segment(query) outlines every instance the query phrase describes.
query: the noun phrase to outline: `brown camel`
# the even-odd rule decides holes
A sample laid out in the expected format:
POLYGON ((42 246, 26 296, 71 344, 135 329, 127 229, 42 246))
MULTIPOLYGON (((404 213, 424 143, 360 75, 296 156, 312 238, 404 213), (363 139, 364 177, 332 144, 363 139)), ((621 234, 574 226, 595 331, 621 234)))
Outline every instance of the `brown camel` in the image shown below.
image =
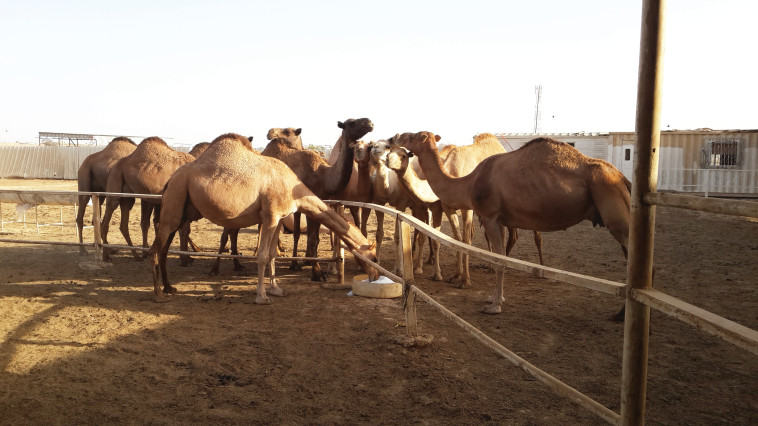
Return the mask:
MULTIPOLYGON (((293 149, 284 141, 277 139, 270 142, 261 154, 279 159, 289 166, 300 180, 318 197, 322 199, 329 199, 346 187, 350 178, 353 162, 352 144, 369 132, 373 130, 373 123, 367 118, 360 119, 348 119, 343 123, 338 121, 338 127, 342 129, 340 137, 343 142, 340 151, 340 160, 330 167, 323 157, 314 151, 293 149)), ((315 257, 317 253, 319 240, 319 224, 309 217, 308 224, 306 257, 315 257)), ((310 262, 312 266, 312 273, 311 280, 316 281, 326 281, 326 274, 317 262, 310 262)), ((298 227, 295 227, 293 238, 293 257, 297 257, 297 247, 300 233, 298 227)), ((297 262, 293 261, 290 268, 296 270, 301 268, 297 262)), ((295 213, 295 223, 299 223, 300 215, 295 213)))
MULTIPOLYGON (((363 141, 358 141, 352 146, 354 161, 353 171, 347 186, 339 193, 334 195, 333 199, 368 203, 372 202, 373 192, 373 187, 371 181, 370 144, 363 141)), ((367 219, 372 209, 354 207, 350 206, 348 208, 355 224, 359 226, 364 236, 367 236, 367 219)), ((339 147, 335 146, 330 156, 328 161, 330 165, 334 165, 339 157, 334 154, 339 147)), ((341 140, 336 144, 341 145, 341 140)))
MULTIPOLYGON (((593 224, 607 227, 612 236, 620 243, 626 257, 630 216, 630 196, 631 184, 611 163, 585 156, 569 145, 549 138, 536 138, 516 151, 492 156, 484 160, 468 175, 456 179, 445 171, 436 149, 439 137, 429 132, 403 133, 393 138, 394 142, 417 155, 431 187, 443 203, 453 208, 474 210, 481 220, 493 252, 505 255, 505 245, 502 230, 502 226, 539 231, 564 230, 584 220, 591 220, 593 224)), ((492 315, 502 311, 504 267, 496 266, 497 284, 490 304, 483 311, 492 315)))
MULTIPOLYGON (((275 296, 286 296, 286 291, 277 286, 274 263, 276 243, 281 225, 281 219, 294 211, 304 213, 308 218, 321 223, 340 236, 347 246, 372 260, 376 258, 374 245, 370 245, 357 228, 348 224, 304 185, 287 165, 277 159, 255 154, 249 141, 243 137, 231 133, 216 138, 202 157, 179 168, 169 181, 163 194, 163 205, 157 234, 149 254, 153 270, 154 297, 157 302, 169 301, 167 294, 175 293, 176 289, 169 284, 166 267, 167 253, 174 235, 185 223, 203 217, 220 226, 235 229, 260 224, 260 247, 257 261, 258 267, 257 304, 271 304, 264 283, 265 266, 269 264, 271 288, 269 292, 275 296), (159 273, 164 287, 159 286, 159 273)), ((372 267, 364 265, 371 279, 376 279, 379 273, 372 267)))
MULTIPOLYGON (((112 167, 121 159, 133 153, 137 146, 131 139, 124 137, 117 137, 112 140, 103 150, 92 154, 85 158, 78 171, 78 191, 83 192, 105 192, 106 188, 108 175, 112 167)), ((86 207, 90 200, 90 195, 80 195, 76 221, 78 233, 79 242, 83 243, 83 238, 82 234, 86 207)), ((103 197, 99 197, 99 203, 101 207, 106 198, 103 197)), ((84 247, 80 247, 80 254, 86 254, 84 247)))
MULTIPOLYGON (((107 192, 122 193, 161 194, 166 183, 175 170, 184 164, 191 162, 195 159, 192 155, 174 150, 167 145, 160 137, 149 137, 141 142, 132 154, 119 160, 114 166, 109 174, 106 187, 107 192)), ((101 227, 103 243, 108 244, 107 238, 111 217, 116 207, 121 206, 121 221, 120 230, 128 245, 133 246, 128 230, 129 212, 135 203, 135 199, 129 197, 107 196, 106 201, 106 206, 101 227)), ((159 218, 160 201, 144 199, 141 202, 141 225, 143 241, 143 247, 147 247, 147 236, 151 213, 156 210, 154 222, 159 218)), ((110 260, 110 250, 106 249, 103 253, 103 260, 110 260)), ((188 264, 192 261, 187 256, 183 256, 182 264, 188 264)), ((182 238, 182 251, 186 250, 187 239, 182 238)), ((142 258, 134 249, 133 254, 136 259, 142 258)), ((183 233, 188 233, 189 228, 183 233)))

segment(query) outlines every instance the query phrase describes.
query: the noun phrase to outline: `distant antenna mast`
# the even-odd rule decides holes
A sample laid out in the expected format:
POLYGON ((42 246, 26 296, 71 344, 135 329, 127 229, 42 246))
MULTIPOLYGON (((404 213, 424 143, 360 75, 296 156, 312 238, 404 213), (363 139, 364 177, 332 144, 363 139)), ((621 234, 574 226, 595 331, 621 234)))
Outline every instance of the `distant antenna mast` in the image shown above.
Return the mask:
POLYGON ((541 131, 540 124, 541 117, 540 110, 540 106, 542 91, 542 85, 536 85, 535 87, 536 103, 535 112, 534 125, 534 129, 533 133, 537 134, 537 133, 541 131))

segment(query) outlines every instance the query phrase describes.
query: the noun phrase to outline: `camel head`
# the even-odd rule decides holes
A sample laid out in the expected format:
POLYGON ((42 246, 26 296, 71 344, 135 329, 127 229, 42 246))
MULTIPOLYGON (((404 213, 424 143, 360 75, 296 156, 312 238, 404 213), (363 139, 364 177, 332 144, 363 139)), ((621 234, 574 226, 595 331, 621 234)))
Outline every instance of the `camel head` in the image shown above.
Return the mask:
POLYGON ((408 151, 404 148, 400 147, 393 147, 389 152, 386 157, 386 163, 387 167, 396 172, 400 175, 402 175, 408 167, 411 157, 413 157, 413 153, 408 151))
MULTIPOLYGON (((373 261, 374 262, 378 262, 378 259, 376 255, 376 246, 374 242, 370 244, 362 245, 356 249, 357 252, 373 261)), ((355 259, 357 263, 361 264, 362 269, 366 271, 368 276, 369 281, 376 281, 379 277, 379 271, 368 263, 357 257, 355 259)))
POLYGON ((279 138, 287 141, 287 145, 294 149, 303 149, 303 146, 301 136, 302 128, 271 128, 267 134, 267 139, 270 141, 279 138))
POLYGON ((354 155, 354 159, 357 163, 361 163, 365 164, 369 162, 370 158, 370 144, 364 141, 360 140, 355 142, 352 146, 353 151, 354 155))
POLYGON ((386 155, 391 148, 389 141, 384 139, 376 141, 371 141, 369 145, 371 160, 373 164, 377 164, 384 163, 386 155))
POLYGON ((209 142, 202 142, 193 146, 189 153, 191 155, 195 158, 197 158, 207 149, 210 144, 209 142))
POLYGON ((338 121, 338 127, 343 129, 343 135, 347 136, 349 140, 356 141, 358 140, 373 130, 374 126, 370 119, 366 118, 361 118, 359 119, 349 119, 344 122, 338 121))
POLYGON ((392 137, 389 141, 392 145, 404 147, 415 154, 429 150, 436 151, 436 144, 441 138, 440 136, 426 131, 414 133, 405 133, 392 137))

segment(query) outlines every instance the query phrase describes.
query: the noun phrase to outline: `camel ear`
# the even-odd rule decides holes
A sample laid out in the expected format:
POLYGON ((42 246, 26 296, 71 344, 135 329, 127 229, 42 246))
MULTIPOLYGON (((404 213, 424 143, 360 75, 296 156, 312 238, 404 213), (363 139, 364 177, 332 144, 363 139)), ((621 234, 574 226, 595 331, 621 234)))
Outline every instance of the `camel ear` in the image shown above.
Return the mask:
POLYGON ((397 145, 397 141, 400 137, 399 133, 395 133, 397 134, 388 139, 388 142, 391 144, 389 145, 395 146, 397 145))
POLYGON ((295 130, 295 135, 298 136, 301 134, 302 130, 303 129, 299 128, 295 130))
POLYGON ((250 142, 253 142, 254 137, 253 136, 249 136, 248 139, 250 142))
POLYGON ((407 153, 407 157, 410 158, 414 157, 414 154, 412 152, 408 151, 407 153))
POLYGON ((342 129, 344 129, 344 123, 340 121, 338 121, 338 127, 342 129))
POLYGON ((435 139, 437 143, 438 142, 441 140, 441 136, 437 135, 435 135, 435 139))

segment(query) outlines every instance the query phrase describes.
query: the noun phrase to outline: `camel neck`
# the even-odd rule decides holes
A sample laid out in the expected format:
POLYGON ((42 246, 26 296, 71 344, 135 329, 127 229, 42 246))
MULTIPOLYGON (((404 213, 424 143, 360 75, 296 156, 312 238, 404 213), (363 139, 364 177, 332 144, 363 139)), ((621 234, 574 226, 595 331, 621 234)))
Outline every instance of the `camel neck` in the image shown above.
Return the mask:
POLYGON ((419 159, 419 163, 426 176, 428 184, 443 204, 449 207, 457 209, 472 209, 471 195, 473 187, 473 179, 472 175, 461 177, 454 177, 450 175, 445 171, 440 157, 437 150, 426 146, 422 152, 416 153, 419 159))
POLYGON ((368 244, 368 240, 363 236, 359 230, 347 222, 331 208, 326 205, 321 199, 312 194, 307 194, 295 199, 297 209, 308 217, 317 221, 338 235, 347 245, 351 249, 356 249, 368 244))
POLYGON ((401 171, 398 171, 398 177, 401 184, 409 193, 423 203, 433 203, 439 200, 439 198, 432 189, 427 180, 423 180, 418 177, 411 167, 407 167, 401 171))
POLYGON ((349 142, 356 142, 349 139, 344 129, 337 143, 340 146, 338 158, 332 166, 328 166, 329 179, 325 179, 325 190, 328 196, 331 196, 342 191, 347 185, 350 179, 352 172, 353 152, 349 142))

